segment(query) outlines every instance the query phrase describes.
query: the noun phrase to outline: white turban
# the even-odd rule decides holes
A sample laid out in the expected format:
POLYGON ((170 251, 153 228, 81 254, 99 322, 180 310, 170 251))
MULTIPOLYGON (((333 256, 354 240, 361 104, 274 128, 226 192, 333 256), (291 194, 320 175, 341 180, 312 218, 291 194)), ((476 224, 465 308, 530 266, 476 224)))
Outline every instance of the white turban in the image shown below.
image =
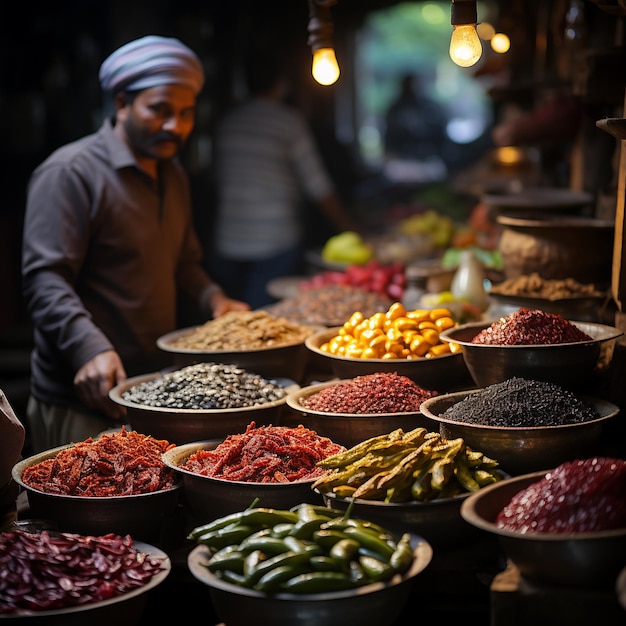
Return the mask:
POLYGON ((102 63, 98 74, 103 91, 114 93, 121 91, 135 91, 168 84, 180 84, 190 87, 197 95, 204 85, 204 72, 201 62, 193 51, 177 39, 151 35, 136 40, 126 44, 115 51, 102 63))

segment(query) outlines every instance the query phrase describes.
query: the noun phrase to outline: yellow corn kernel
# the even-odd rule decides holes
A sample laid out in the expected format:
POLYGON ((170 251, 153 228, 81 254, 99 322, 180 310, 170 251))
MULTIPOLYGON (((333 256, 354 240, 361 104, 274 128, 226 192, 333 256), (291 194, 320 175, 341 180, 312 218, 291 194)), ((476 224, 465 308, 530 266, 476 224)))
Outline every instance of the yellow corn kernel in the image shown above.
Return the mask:
POLYGON ((444 317, 446 316, 438 318, 435 322, 436 326, 439 331, 442 331, 455 326, 454 320, 450 317, 444 317))
POLYGON ((366 347, 362 352, 360 358, 366 359, 369 358, 379 358, 378 353, 377 355, 376 351, 369 347, 366 347))
POLYGON ((405 316, 418 322, 428 320, 430 319, 430 310, 426 309, 415 309, 417 310, 408 311, 405 316))
POLYGON ((361 358, 363 350, 359 345, 355 344, 351 344, 345 347, 344 356, 351 358, 361 358))
POLYGON ((385 319, 385 313, 378 312, 369 318, 368 324, 368 328, 373 329, 380 328, 380 329, 384 328, 385 319))
POLYGON ((353 328, 360 324, 364 319, 363 313, 360 311, 355 311, 350 317, 344 325, 353 328))
POLYGON ((384 360, 394 360, 398 359, 398 356, 396 354, 389 352, 385 352, 382 356, 381 358, 384 360))
POLYGON ((439 335, 438 331, 430 328, 426 328, 421 331, 422 335, 426 342, 432 346, 436 345, 440 342, 439 335))
POLYGON ((386 314, 387 319, 392 320, 399 319, 397 318, 406 316, 407 311, 404 306, 401 302, 395 302, 391 304, 386 314))
POLYGON ((374 350, 378 350, 379 346, 384 346, 387 344, 388 340, 385 334, 381 333, 376 335, 369 341, 368 346, 374 350))
POLYGON ((437 330, 437 327, 435 323, 429 320, 419 322, 418 327, 420 331, 421 331, 425 329, 430 329, 437 330))
POLYGON ((419 326, 419 322, 416 320, 405 316, 394 320, 393 327, 400 332, 411 330, 417 330, 419 326))
POLYGON ((450 350, 453 353, 461 352, 462 350, 462 345, 454 342, 449 342, 450 350))
POLYGON ((451 352, 449 344, 445 343, 442 343, 432 346, 428 352, 432 356, 440 356, 444 354, 447 354, 451 352))
POLYGON ((435 308, 430 311, 430 318, 433 322, 443 317, 452 317, 450 310, 446 308, 441 307, 439 308, 435 308))
POLYGON ((410 345, 410 349, 412 353, 420 357, 424 356, 428 352, 430 345, 426 341, 422 335, 417 335, 413 340, 410 345))

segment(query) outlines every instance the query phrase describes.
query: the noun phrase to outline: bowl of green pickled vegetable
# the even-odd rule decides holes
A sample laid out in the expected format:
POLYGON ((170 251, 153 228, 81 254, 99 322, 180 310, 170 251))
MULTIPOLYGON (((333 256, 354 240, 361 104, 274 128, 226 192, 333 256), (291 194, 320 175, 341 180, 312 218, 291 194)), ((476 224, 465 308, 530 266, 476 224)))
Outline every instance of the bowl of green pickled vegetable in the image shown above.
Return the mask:
POLYGON ((392 626, 401 614, 409 599, 414 579, 427 568, 432 558, 432 546, 420 536, 409 533, 396 534, 370 521, 347 516, 344 512, 317 505, 302 503, 289 509, 249 508, 221 518, 192 530, 188 537, 197 544, 188 557, 188 568, 195 578, 209 587, 211 602, 218 617, 229 626, 280 626, 357 623, 361 626, 392 626))

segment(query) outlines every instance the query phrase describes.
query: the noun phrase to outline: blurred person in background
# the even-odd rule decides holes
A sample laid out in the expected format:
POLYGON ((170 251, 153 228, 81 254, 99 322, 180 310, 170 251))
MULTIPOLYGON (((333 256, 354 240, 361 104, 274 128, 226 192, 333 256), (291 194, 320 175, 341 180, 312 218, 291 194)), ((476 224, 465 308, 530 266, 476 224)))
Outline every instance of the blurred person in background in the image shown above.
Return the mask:
POLYGON ((169 360, 155 344, 158 337, 176 329, 179 299, 185 297, 206 317, 216 317, 230 310, 249 310, 248 304, 228 297, 202 267, 202 251, 193 226, 188 178, 177 158, 194 126, 197 97, 204 84, 204 70, 195 53, 177 39, 149 35, 122 46, 102 63, 99 74, 102 90, 114 99, 114 113, 97 132, 58 149, 34 171, 29 181, 23 238, 22 278, 25 301, 34 326, 34 346, 31 359, 31 392, 27 407, 27 422, 34 452, 81 440, 125 423, 125 410, 108 398, 109 390, 129 377, 169 366, 169 360))
POLYGON ((282 53, 252 53, 247 63, 246 75, 249 98, 226 113, 216 126, 214 184, 216 207, 211 274, 235 296, 257 309, 275 301, 267 291, 267 284, 275 278, 303 274, 305 259, 305 214, 308 203, 339 232, 359 229, 350 216, 339 197, 319 152, 313 134, 303 113, 287 102, 291 84, 282 53))
POLYGON ((14 521, 17 519, 19 487, 12 477, 12 470, 14 466, 21 458, 25 439, 25 428, 21 421, 17 418, 4 392, 0 389, 0 531, 10 530, 14 521))

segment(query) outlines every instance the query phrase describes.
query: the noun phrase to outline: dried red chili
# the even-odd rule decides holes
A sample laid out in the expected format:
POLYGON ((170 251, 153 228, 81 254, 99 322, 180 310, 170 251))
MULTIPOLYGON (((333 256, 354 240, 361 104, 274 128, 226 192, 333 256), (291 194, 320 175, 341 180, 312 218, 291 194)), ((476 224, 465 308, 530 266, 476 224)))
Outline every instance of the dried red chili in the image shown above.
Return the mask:
POLYGON ((266 483, 284 483, 313 478, 320 475, 325 471, 315 465, 321 460, 329 456, 345 450, 344 446, 337 444, 302 425, 295 427, 275 426, 271 425, 256 427, 256 422, 251 422, 244 433, 230 435, 213 450, 199 450, 181 464, 181 468, 201 475, 235 481, 266 483))
POLYGON ((526 533, 579 533, 621 528, 626 528, 626 460, 606 457, 593 458, 563 463, 536 482, 516 494, 497 516, 495 522, 499 528, 526 533))
POLYGON ((570 343, 588 341, 593 339, 568 320, 557 314, 526 308, 521 308, 519 310, 497 320, 474 336, 471 342, 475 344, 496 345, 536 345, 570 343))
POLYGON ((53 535, 44 530, 38 534, 17 530, 0 533, 0 614, 10 614, 28 611, 38 611, 58 609, 88 604, 118 596, 147 584, 163 567, 162 559, 134 549, 131 537, 112 534, 100 536, 85 536, 68 533, 57 533, 53 535))
POLYGON ((130 495, 154 492, 172 487, 176 480, 176 472, 163 463, 162 454, 174 444, 132 431, 127 431, 124 427, 119 431, 103 434, 97 439, 89 438, 73 446, 62 450, 53 457, 25 468, 22 474, 22 481, 28 486, 46 493, 67 495, 100 497, 130 495))

